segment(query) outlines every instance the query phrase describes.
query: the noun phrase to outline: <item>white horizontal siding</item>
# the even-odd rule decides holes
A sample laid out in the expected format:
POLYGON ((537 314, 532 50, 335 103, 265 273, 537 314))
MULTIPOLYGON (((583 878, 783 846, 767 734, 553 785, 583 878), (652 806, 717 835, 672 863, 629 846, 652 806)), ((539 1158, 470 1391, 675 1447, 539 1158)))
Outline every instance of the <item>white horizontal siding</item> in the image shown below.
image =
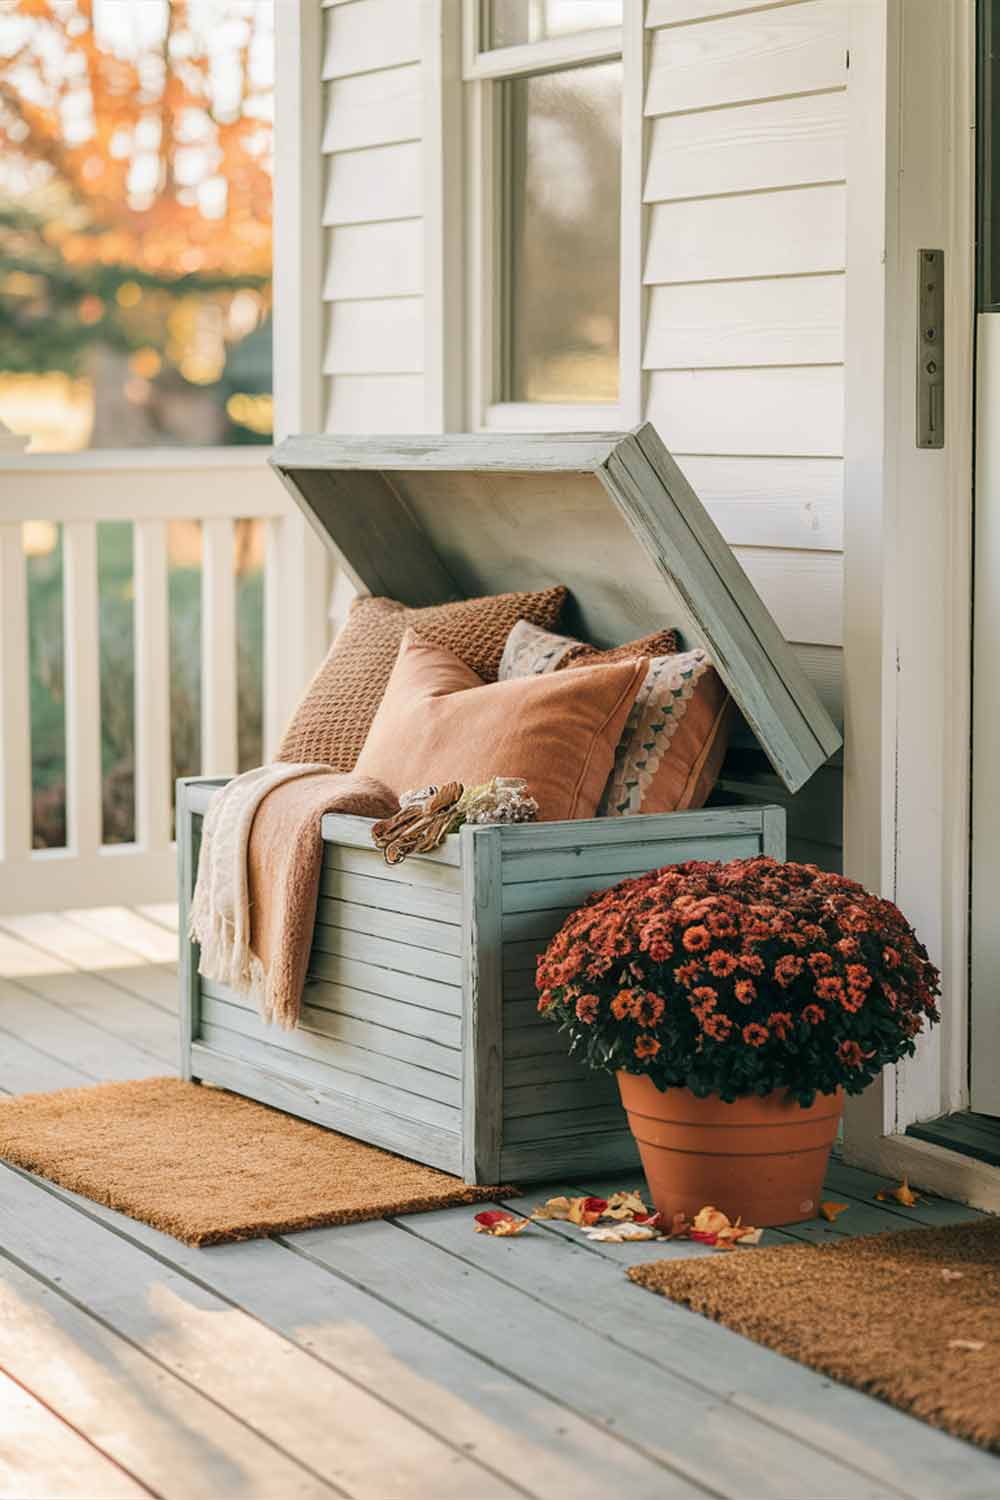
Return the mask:
POLYGON ((648 369, 664 369, 836 363, 843 361, 845 278, 841 275, 810 276, 743 281, 655 286, 650 295, 643 366, 648 369))
POLYGON ((847 92, 841 89, 819 95, 776 100, 764 103, 674 115, 658 120, 653 131, 644 194, 646 202, 841 181, 846 177, 847 92))
POLYGON ((324 297, 329 300, 420 295, 423 290, 423 224, 421 218, 356 225, 338 226, 331 231, 324 283, 324 297))
POLYGON ((656 371, 650 374, 646 414, 654 422, 667 446, 678 453, 712 453, 744 455, 840 456, 843 446, 843 370, 839 365, 745 370, 656 371))
POLYGON ((802 4, 775 6, 707 20, 705 24, 654 30, 645 111, 657 115, 818 91, 844 85, 847 68, 847 7, 842 0, 803 0, 802 4))
POLYGON ((845 263, 845 190, 842 185, 657 204, 652 207, 644 279, 649 284, 843 271, 845 263))
POLYGON ((323 72, 324 81, 386 69, 412 62, 420 57, 420 7, 404 0, 359 0, 336 10, 327 20, 323 72))
POLYGON ((423 175, 422 146, 420 142, 408 141, 395 144, 339 152, 329 158, 323 216, 324 226, 355 224, 420 216, 423 204, 423 175))
POLYGON ((648 0, 645 20, 650 33, 645 97, 646 135, 644 283, 646 290, 643 354, 647 416, 655 423, 800 659, 826 706, 841 719, 843 444, 843 379, 846 247, 847 7, 839 0, 805 0, 767 5, 766 0, 648 0))
POLYGON ((841 551, 843 543, 843 462, 839 459, 754 457, 706 457, 678 455, 678 463, 730 546, 767 546, 801 550, 841 551))
POLYGON ((355 0, 327 8, 324 46, 325 114, 322 148, 327 159, 323 219, 325 242, 323 299, 327 305, 322 372, 327 379, 326 426, 337 432, 419 431, 425 427, 423 377, 425 358, 424 293, 424 169, 422 135, 425 110, 420 7, 409 0, 355 0))
POLYGON ((359 374, 419 374, 423 368, 424 332, 423 300, 421 296, 335 302, 331 304, 327 331, 324 373, 328 375, 359 374))

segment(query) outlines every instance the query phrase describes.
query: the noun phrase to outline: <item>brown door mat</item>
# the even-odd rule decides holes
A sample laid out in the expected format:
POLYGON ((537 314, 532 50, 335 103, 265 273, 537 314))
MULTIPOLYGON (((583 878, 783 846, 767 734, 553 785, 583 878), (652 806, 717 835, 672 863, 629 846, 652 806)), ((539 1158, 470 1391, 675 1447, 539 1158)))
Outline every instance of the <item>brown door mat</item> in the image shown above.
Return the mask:
POLYGON ((793 1246, 742 1250, 699 1259, 659 1261, 631 1267, 627 1274, 636 1283, 717 1320, 734 1331, 960 1437, 1000 1453, 1000 1217, 952 1226, 848 1239, 834 1246, 793 1246))
POLYGON ((407 1160, 220 1089, 164 1077, 22 1096, 0 1104, 0 1158, 196 1246, 379 1218, 489 1200, 507 1188, 467 1186, 454 1176, 407 1160))

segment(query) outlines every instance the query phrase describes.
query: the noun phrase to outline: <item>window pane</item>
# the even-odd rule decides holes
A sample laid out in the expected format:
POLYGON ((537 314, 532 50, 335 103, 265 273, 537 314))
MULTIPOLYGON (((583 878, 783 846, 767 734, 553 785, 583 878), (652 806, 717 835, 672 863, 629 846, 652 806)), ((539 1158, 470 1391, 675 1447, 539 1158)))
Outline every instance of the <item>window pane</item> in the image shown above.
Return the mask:
POLYGON ((269 442, 271 395, 271 197, 273 85, 273 0, 58 0, 5 0, 0 11, 0 273, 0 421, 32 438, 31 450, 269 442))
POLYGON ((509 186, 509 266, 506 299, 505 400, 545 402, 610 402, 618 398, 620 157, 622 63, 614 62, 506 82, 508 160, 503 179, 509 186))
POLYGON ((490 10, 490 26, 483 29, 491 47, 498 48, 545 40, 554 37, 591 31, 622 24, 623 0, 493 0, 490 10))

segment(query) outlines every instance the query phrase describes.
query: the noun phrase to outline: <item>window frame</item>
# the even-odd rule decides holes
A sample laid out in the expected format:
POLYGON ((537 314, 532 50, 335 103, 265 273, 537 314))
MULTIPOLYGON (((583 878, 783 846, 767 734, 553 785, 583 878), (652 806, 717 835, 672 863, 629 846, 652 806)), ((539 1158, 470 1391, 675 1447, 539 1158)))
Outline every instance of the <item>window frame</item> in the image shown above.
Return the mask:
POLYGON ((619 431, 639 424, 642 413, 641 339, 643 316, 642 267, 643 208, 642 201, 643 86, 645 37, 640 7, 626 3, 623 25, 509 47, 482 51, 484 7, 480 0, 463 0, 462 69, 466 116, 467 371, 466 426, 473 431, 619 431), (499 399, 503 386, 505 300, 510 268, 502 263, 504 212, 502 86, 506 80, 600 62, 623 62, 619 306, 619 396, 616 403, 569 403, 517 402, 499 399))

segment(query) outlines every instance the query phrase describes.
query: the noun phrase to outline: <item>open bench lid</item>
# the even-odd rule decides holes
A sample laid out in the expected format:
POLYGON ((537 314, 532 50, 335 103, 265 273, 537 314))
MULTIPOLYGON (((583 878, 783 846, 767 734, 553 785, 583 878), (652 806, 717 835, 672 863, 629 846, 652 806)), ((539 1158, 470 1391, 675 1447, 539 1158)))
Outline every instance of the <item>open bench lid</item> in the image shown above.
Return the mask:
POLYGON ((686 644, 704 647, 785 785, 795 793, 841 744, 841 736, 751 582, 651 425, 629 433, 601 435, 492 434, 362 438, 335 436, 289 438, 277 448, 270 462, 361 592, 392 597, 413 608, 508 591, 530 591, 562 583, 572 592, 565 627, 601 648, 676 624, 686 644))

